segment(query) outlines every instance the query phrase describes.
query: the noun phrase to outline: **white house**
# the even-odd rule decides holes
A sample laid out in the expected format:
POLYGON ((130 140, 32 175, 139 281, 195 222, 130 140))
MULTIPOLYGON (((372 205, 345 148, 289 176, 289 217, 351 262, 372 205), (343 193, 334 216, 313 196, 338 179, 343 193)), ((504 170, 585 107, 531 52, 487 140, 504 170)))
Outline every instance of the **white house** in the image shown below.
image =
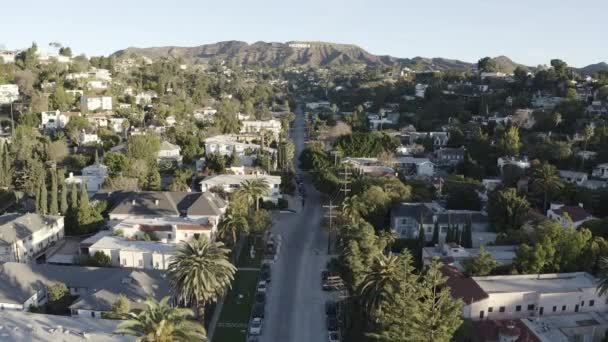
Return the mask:
POLYGON ((415 87, 415 96, 420 98, 424 98, 425 96, 426 91, 428 87, 428 85, 424 84, 416 84, 415 87))
POLYGON ((94 193, 100 190, 105 180, 108 176, 108 169, 106 165, 100 164, 93 164, 82 169, 82 176, 74 176, 73 173, 70 173, 68 178, 65 179, 66 184, 85 184, 88 192, 92 192, 94 193))
POLYGON ((88 77, 94 78, 95 79, 104 81, 109 82, 112 80, 111 74, 109 70, 100 68, 91 67, 89 71, 88 72, 88 77))
POLYGON ((109 221, 113 231, 121 231, 124 237, 142 239, 146 233, 154 233, 162 242, 175 243, 203 234, 214 240, 218 224, 227 207, 227 203, 213 193, 187 192, 171 192, 150 191, 146 192, 135 192, 127 193, 109 213, 109 221))
POLYGON ((283 197, 280 191, 281 177, 279 176, 263 175, 238 175, 220 174, 207 177, 200 182, 201 190, 203 192, 209 191, 211 189, 218 187, 224 191, 230 193, 239 189, 244 182, 263 179, 268 183, 269 196, 262 197, 264 201, 271 201, 277 204, 278 200, 283 197))
POLYGON ((61 112, 58 110, 54 111, 49 111, 41 112, 41 125, 43 129, 48 129, 53 130, 58 129, 62 129, 69 123, 70 117, 75 116, 80 116, 80 112, 61 112))
POLYGON ((217 110, 211 107, 206 107, 202 109, 197 111, 193 114, 193 117, 197 120, 205 122, 211 122, 217 112, 217 110))
POLYGON ((159 149, 157 161, 159 162, 168 161, 174 161, 181 165, 182 161, 182 157, 180 154, 181 148, 177 145, 170 143, 167 141, 163 141, 160 146, 160 151, 159 149))
POLYGON ((608 163, 603 163, 595 166, 592 172, 592 176, 594 177, 598 177, 604 179, 608 179, 608 163))
POLYGON ((153 91, 145 91, 147 92, 142 92, 136 95, 135 98, 135 102, 136 104, 140 104, 142 105, 151 103, 153 99, 157 97, 157 93, 153 91))
POLYGON ((109 121, 108 126, 116 133, 123 133, 125 130, 125 126, 124 128, 125 122, 128 120, 125 118, 110 118, 109 121))
POLYGON ((64 218, 61 216, 44 216, 31 213, 26 214, 7 214, 0 216, 0 262, 29 262, 52 244, 62 239, 64 235, 64 218))
POLYGON ((331 106, 331 104, 327 101, 318 101, 316 102, 310 102, 306 103, 306 108, 310 110, 315 110, 323 108, 329 109, 331 106))
MULTIPOLYGON (((247 142, 249 140, 237 135, 219 135, 205 139, 205 152, 207 156, 218 154, 225 156, 231 156, 236 152, 240 157, 246 154, 248 150, 252 152, 256 151, 262 147, 260 145, 247 142)), ((276 149, 265 147, 264 150, 272 154, 276 153, 276 149)))
MULTIPOLYGON (((423 248, 423 261, 424 265, 429 265, 435 257, 442 259, 445 263, 457 268, 461 271, 465 270, 463 262, 476 258, 480 252, 480 248, 465 248, 455 243, 441 243, 436 246, 423 248)), ((484 249, 491 255, 493 260, 497 261, 501 265, 508 265, 512 264, 516 257, 516 253, 518 246, 514 245, 500 245, 498 246, 485 246, 484 249)))
POLYGON ((83 244, 86 245, 90 239, 95 241, 88 247, 88 254, 93 255, 97 252, 102 252, 111 257, 112 266, 117 267, 126 267, 144 269, 156 269, 165 270, 167 269, 175 251, 177 245, 153 241, 129 240, 121 237, 108 235, 101 232, 95 236, 84 241, 83 244))
POLYGON ((99 80, 93 80, 87 82, 87 88, 90 90, 104 90, 108 88, 108 86, 107 82, 99 80))
POLYGON ((528 159, 526 158, 504 157, 500 157, 497 161, 497 165, 501 173, 505 165, 511 165, 516 166, 522 169, 526 169, 530 168, 531 165, 528 159))
POLYGON ((572 183, 581 186, 588 180, 588 175, 586 172, 582 172, 565 170, 559 170, 558 172, 561 179, 569 183, 572 183))
POLYGON ((0 84, 0 104, 8 104, 13 102, 19 99, 19 90, 17 85, 15 84, 0 84))
POLYGON ((16 53, 12 51, 0 51, 0 62, 4 63, 5 64, 11 64, 15 62, 16 53))
POLYGON ((558 221, 562 226, 566 227, 570 227, 577 228, 587 221, 593 219, 593 216, 586 211, 581 205, 577 206, 570 206, 557 203, 551 203, 550 208, 547 212, 547 217, 554 220, 558 221))
POLYGON ((608 309, 605 299, 600 296, 597 291, 598 280, 586 272, 578 272, 574 273, 513 275, 477 277, 471 277, 468 281, 464 279, 458 286, 450 286, 450 279, 448 281, 453 297, 465 299, 465 305, 463 309, 463 318, 474 320, 497 320, 570 314, 581 312, 602 312, 608 309), (464 286, 466 282, 469 286, 464 286))
POLYGON ((278 137, 281 131, 281 121, 274 119, 268 120, 242 120, 242 126, 240 132, 243 133, 258 133, 262 131, 267 131, 272 132, 275 137, 278 137))
POLYGON ((395 168, 403 172, 409 176, 434 176, 434 164, 427 158, 418 158, 405 156, 394 158, 393 164, 395 168))
POLYGON ((409 137, 409 143, 412 144, 420 142, 428 138, 432 139, 434 147, 441 147, 446 146, 449 140, 450 136, 448 132, 444 132, 438 131, 440 132, 410 132, 404 136, 409 137))
POLYGON ((84 131, 82 131, 79 136, 80 140, 80 145, 86 145, 91 144, 98 143, 101 141, 100 140, 97 134, 93 133, 87 133, 84 131))
POLYGON ((87 110, 93 111, 98 109, 105 110, 112 110, 112 96, 81 96, 81 103, 86 106, 87 110))
POLYGON ((165 120, 165 122, 168 127, 172 127, 176 124, 176 120, 175 116, 168 116, 165 120))

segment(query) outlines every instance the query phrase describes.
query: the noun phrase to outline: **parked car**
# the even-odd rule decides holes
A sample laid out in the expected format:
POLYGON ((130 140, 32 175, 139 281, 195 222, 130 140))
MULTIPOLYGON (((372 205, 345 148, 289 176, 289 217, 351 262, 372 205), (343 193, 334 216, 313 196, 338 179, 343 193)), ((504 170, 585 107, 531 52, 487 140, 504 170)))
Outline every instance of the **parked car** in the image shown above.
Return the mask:
POLYGON ((267 289, 267 285, 266 281, 262 280, 263 281, 259 281, 257 286, 256 288, 256 292, 261 293, 266 293, 267 289))
POLYGON ((261 279, 267 282, 267 283, 271 282, 271 273, 270 268, 265 269, 263 268, 262 267, 261 274, 261 279))
POLYGON ((336 317, 337 313, 337 306, 336 302, 332 300, 328 300, 325 304, 325 311, 327 316, 330 317, 336 317))
POLYGON ((257 342, 260 340, 255 336, 250 336, 247 341, 248 342, 257 342))
POLYGON ((345 287, 342 279, 338 276, 331 275, 327 277, 327 279, 323 282, 322 286, 323 290, 328 291, 336 291, 343 290, 345 287))
POLYGON ((260 303, 265 304, 266 296, 266 294, 262 292, 258 292, 257 294, 256 292, 255 299, 256 303, 260 303))
POLYGON ((337 319, 334 317, 328 317, 326 318, 327 330, 331 332, 335 332, 339 330, 339 325, 337 319))
POLYGON ((337 332, 329 332, 328 335, 328 341, 331 342, 340 342, 340 334, 337 332))
POLYGON ((249 334, 254 335, 259 335, 261 334, 263 321, 261 318, 253 318, 250 323, 249 332, 249 334))
POLYGON ((264 304, 260 303, 257 303, 253 305, 252 316, 254 318, 264 318, 265 314, 265 308, 264 304))

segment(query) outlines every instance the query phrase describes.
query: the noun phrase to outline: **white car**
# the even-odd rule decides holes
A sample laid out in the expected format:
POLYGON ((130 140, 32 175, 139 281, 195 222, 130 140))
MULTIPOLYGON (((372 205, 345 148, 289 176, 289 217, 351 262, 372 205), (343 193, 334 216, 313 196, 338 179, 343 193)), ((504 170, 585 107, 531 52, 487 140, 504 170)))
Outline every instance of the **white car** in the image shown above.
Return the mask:
POLYGON ((329 332, 328 335, 328 341, 331 342, 340 342, 340 334, 337 332, 329 332))
POLYGON ((266 293, 267 289, 267 285, 266 281, 260 281, 257 286, 256 291, 259 293, 266 293))
POLYGON ((260 335, 262 330, 262 324, 263 322, 261 318, 253 318, 250 323, 249 332, 250 335, 260 335))

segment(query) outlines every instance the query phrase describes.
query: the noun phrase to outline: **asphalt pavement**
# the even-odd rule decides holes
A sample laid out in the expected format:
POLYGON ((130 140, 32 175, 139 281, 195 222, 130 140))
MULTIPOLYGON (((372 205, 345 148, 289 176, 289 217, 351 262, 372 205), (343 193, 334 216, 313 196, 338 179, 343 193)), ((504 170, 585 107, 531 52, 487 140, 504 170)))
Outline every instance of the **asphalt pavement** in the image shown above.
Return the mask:
MULTIPOLYGON (((322 195, 316 190, 307 176, 297 168, 301 176, 306 195, 305 205, 303 209, 294 214, 286 213, 277 215, 271 233, 280 235, 282 239, 282 246, 277 259, 271 267, 272 273, 272 281, 267 292, 266 312, 263 331, 258 341, 265 342, 319 342, 328 340, 325 324, 324 303, 332 295, 321 290, 321 273, 329 259, 327 255, 327 233, 319 226, 323 215, 322 206, 322 195)), ((305 145, 305 132, 304 115, 301 108, 297 108, 292 136, 295 146, 296 165, 298 165, 298 157, 305 145)))

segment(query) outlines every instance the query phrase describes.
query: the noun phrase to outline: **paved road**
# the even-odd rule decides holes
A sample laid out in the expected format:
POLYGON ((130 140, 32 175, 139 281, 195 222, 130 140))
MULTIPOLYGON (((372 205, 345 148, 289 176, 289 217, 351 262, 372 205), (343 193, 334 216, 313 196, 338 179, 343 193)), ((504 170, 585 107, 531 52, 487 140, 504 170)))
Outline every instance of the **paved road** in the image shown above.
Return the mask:
MULTIPOLYGON (((314 188, 307 177, 303 177, 304 184, 306 191, 306 200, 304 209, 295 214, 280 214, 272 230, 276 234, 280 234, 282 238, 282 244, 276 263, 272 266, 273 278, 267 294, 267 301, 265 325, 260 341, 265 342, 308 342, 327 341, 327 334, 325 326, 324 304, 329 295, 321 290, 320 272, 325 266, 328 259, 326 251, 327 241, 327 234, 319 227, 323 215, 322 208, 321 195, 314 188)), ((298 107, 292 135, 296 151, 296 166, 298 163, 297 158, 304 147, 305 137, 304 115, 298 107)))

